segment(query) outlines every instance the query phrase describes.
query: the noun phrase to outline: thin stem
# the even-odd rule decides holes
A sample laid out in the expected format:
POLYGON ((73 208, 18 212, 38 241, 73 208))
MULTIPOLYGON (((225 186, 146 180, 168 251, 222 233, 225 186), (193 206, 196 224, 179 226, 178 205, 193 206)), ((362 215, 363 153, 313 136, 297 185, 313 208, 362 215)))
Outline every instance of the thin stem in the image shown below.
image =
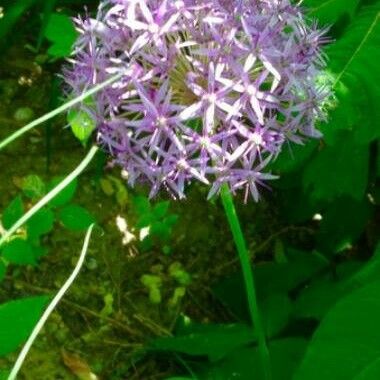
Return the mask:
POLYGON ((80 175, 93 159, 99 148, 95 146, 93 146, 81 163, 67 176, 54 188, 47 194, 29 210, 8 230, 5 233, 0 240, 0 247, 7 241, 10 236, 14 233, 32 217, 36 213, 43 207, 48 203, 57 195, 76 178, 80 175))
POLYGON ((251 320, 255 329, 255 335, 258 340, 258 347, 265 380, 269 380, 272 378, 271 371, 269 352, 266 341, 265 333, 260 315, 255 287, 253 272, 251 266, 250 257, 247 250, 246 245, 231 194, 227 185, 223 185, 221 193, 221 197, 224 208, 231 230, 236 247, 238 252, 243 274, 246 290, 251 320))
POLYGON ((38 125, 43 123, 59 114, 64 112, 75 105, 83 101, 90 96, 98 92, 116 81, 121 78, 123 74, 119 72, 119 74, 113 76, 107 80, 99 84, 75 98, 65 103, 61 106, 50 112, 35 120, 23 127, 18 130, 7 138, 0 142, 0 150, 2 149, 22 135, 38 125))
POLYGON ((85 237, 81 253, 78 261, 74 270, 70 276, 64 284, 46 309, 42 316, 35 327, 29 338, 25 344, 17 359, 15 364, 7 380, 15 380, 29 351, 42 328, 50 315, 54 310, 68 289, 69 289, 79 273, 81 269, 85 259, 86 254, 88 250, 89 243, 94 224, 92 224, 88 229, 85 237))

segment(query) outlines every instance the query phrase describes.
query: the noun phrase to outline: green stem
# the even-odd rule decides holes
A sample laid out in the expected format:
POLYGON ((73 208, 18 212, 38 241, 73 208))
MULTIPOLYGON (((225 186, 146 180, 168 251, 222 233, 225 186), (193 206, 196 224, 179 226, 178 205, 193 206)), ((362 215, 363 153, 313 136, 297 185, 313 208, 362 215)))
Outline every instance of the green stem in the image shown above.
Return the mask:
POLYGON ((88 229, 85 238, 80 256, 74 270, 48 306, 33 330, 29 338, 25 344, 19 355, 11 372, 7 380, 15 380, 21 368, 28 353, 39 333, 43 327, 47 320, 67 291, 69 289, 79 273, 82 267, 87 253, 91 235, 94 225, 93 223, 88 229))
POLYGON ((255 287, 254 278, 249 255, 236 211, 230 191, 227 185, 223 185, 221 192, 221 197, 224 208, 231 230, 235 244, 237 248, 242 269, 246 290, 251 320, 255 329, 255 335, 258 341, 258 347, 265 380, 269 380, 272 378, 271 374, 271 370, 269 352, 266 341, 265 333, 260 315, 255 287))
POLYGON ((8 240, 10 236, 14 233, 22 226, 36 213, 56 196, 67 186, 76 178, 80 175, 93 159, 99 148, 97 146, 93 146, 81 163, 67 176, 54 188, 47 194, 29 210, 8 230, 5 233, 0 240, 0 247, 8 240))
POLYGON ((81 95, 65 103, 61 106, 50 112, 35 120, 23 127, 18 130, 7 138, 0 142, 0 150, 2 149, 22 135, 38 125, 43 123, 50 119, 67 110, 77 104, 80 103, 90 96, 98 92, 104 88, 110 85, 122 77, 123 74, 118 74, 113 76, 107 80, 97 85, 89 90, 85 92, 81 95))

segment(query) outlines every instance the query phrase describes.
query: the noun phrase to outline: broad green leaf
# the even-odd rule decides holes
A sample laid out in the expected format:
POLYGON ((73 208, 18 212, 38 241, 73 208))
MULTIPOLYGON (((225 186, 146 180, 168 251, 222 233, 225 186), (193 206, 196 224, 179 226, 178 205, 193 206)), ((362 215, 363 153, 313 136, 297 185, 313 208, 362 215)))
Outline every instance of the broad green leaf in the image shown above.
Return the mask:
POLYGON ((318 141, 315 140, 308 142, 304 145, 296 144, 292 143, 287 146, 285 146, 279 156, 276 160, 271 166, 272 170, 281 175, 294 171, 299 170, 302 166, 311 156, 317 147, 318 145, 318 141))
POLYGON ((166 380, 192 380, 195 378, 189 377, 171 377, 169 378, 164 379, 166 380))
MULTIPOLYGON (((336 111, 331 113, 331 121, 323 127, 325 138, 329 144, 342 144, 341 138, 336 134, 337 130, 344 129, 352 131, 355 141, 365 144, 380 137, 380 130, 379 126, 380 110, 378 106, 378 101, 380 94, 380 72, 377 67, 380 59, 380 51, 378 47, 380 43, 380 2, 376 1, 373 5, 361 8, 354 21, 349 27, 344 35, 328 47, 327 52, 329 59, 329 69, 334 77, 333 87, 339 104, 336 111)), ((346 6, 346 2, 341 2, 342 6, 346 6)))
POLYGON ((67 118, 68 122, 75 137, 82 143, 86 143, 96 128, 96 124, 93 118, 87 112, 79 110, 72 110, 68 112, 67 118))
POLYGON ((84 208, 78 205, 74 204, 69 205, 64 207, 58 212, 58 217, 65 227, 69 229, 77 231, 87 229, 91 224, 95 222, 94 217, 84 208))
POLYGON ((54 216, 53 212, 49 209, 41 209, 28 221, 27 226, 27 230, 28 238, 33 239, 39 238, 42 235, 49 233, 53 229, 54 221, 54 216))
MULTIPOLYGON (((287 252, 288 262, 279 264, 275 263, 269 263, 258 265, 253 269, 255 278, 256 286, 260 303, 272 301, 266 301, 272 297, 287 296, 288 292, 316 274, 327 265, 327 260, 322 259, 321 255, 311 252, 304 252, 291 249, 288 248, 287 252)), ((236 297, 236 294, 245 294, 245 287, 241 272, 239 272, 223 280, 213 287, 213 292, 218 299, 238 318, 249 323, 250 319, 247 304, 246 297, 236 297)), ((274 308, 268 308, 267 313, 278 313, 274 308)), ((275 320, 278 316, 271 316, 267 314, 265 318, 275 320)), ((283 317, 287 316, 288 311, 283 313, 283 317)))
POLYGON ((21 265, 36 265, 36 259, 31 245, 25 240, 18 238, 12 240, 3 247, 2 253, 2 257, 12 264, 21 265))
POLYGON ((312 338, 303 361, 294 376, 294 380, 318 380, 323 379, 346 380, 352 380, 366 369, 373 365, 380 358, 380 331, 379 327, 380 313, 380 280, 354 291, 342 299, 329 311, 312 338))
POLYGON ((378 280, 380 277, 380 242, 376 248, 373 255, 359 271, 353 276, 351 278, 346 285, 349 287, 355 287, 362 286, 371 282, 378 280))
POLYGON ((269 297, 265 298, 260 304, 260 308, 262 315, 263 322, 265 330, 267 337, 271 337, 275 336, 283 330, 287 325, 289 321, 292 308, 292 304, 289 298, 286 294, 274 294, 269 297))
POLYGON ((22 186, 23 193, 29 198, 33 199, 40 198, 44 196, 46 192, 46 187, 44 182, 43 181, 39 176, 35 175, 29 175, 23 179, 22 186))
POLYGON ((44 296, 36 296, 12 301, 0 305, 0 356, 4 356, 14 351, 27 339, 33 328, 41 316, 42 312, 50 297, 44 296))
POLYGON ((320 320, 326 313, 339 299, 344 293, 340 283, 330 278, 325 277, 313 282, 303 290, 295 302, 293 312, 293 316, 297 318, 314 319, 320 320))
POLYGON ((372 362, 366 367, 356 376, 355 376, 353 380, 376 380, 380 379, 380 355, 379 358, 372 362))
POLYGON ((330 272, 320 276, 304 286, 304 288, 299 290, 298 295, 294 302, 292 315, 297 318, 315 319, 319 320, 323 318, 330 308, 343 296, 353 289, 353 287, 348 288, 347 284, 360 268, 361 267, 361 263, 354 261, 352 262, 348 261, 336 266, 334 275, 330 272))
POLYGON ((232 325, 199 325, 193 326, 193 329, 188 329, 187 334, 174 337, 160 338, 153 340, 149 346, 150 350, 177 352, 195 356, 207 356, 212 361, 219 360, 237 348, 248 345, 254 340, 254 332, 252 328, 246 325, 240 324, 232 325))
POLYGON ((354 199, 347 197, 342 197, 327 206, 326 211, 322 214, 323 216, 318 233, 316 237, 318 249, 327 254, 333 254, 341 252, 349 247, 358 240, 364 231, 372 213, 373 208, 366 198, 360 202, 354 199))
MULTIPOLYGON (((256 348, 250 347, 233 351, 228 357, 216 363, 208 370, 198 376, 200 380, 231 380, 235 379, 248 380, 263 380, 265 379, 261 371, 261 367, 260 356, 256 348)), ((272 341, 269 345, 269 352, 271 361, 272 375, 273 380, 291 380, 294 370, 302 358, 304 352, 306 347, 306 340, 299 338, 288 338, 272 341)), ((302 380, 309 380, 307 377, 302 380)))
POLYGON ((24 211, 24 206, 22 201, 21 196, 17 196, 8 206, 4 211, 3 215, 2 216, 2 222, 4 229, 8 229, 13 226, 14 223, 23 215, 24 211))
POLYGON ((327 146, 316 155, 306 168, 303 175, 304 192, 311 192, 311 198, 318 200, 332 200, 340 196, 348 196, 360 201, 364 197, 368 181, 369 149, 369 145, 358 145, 351 133, 346 131, 339 134, 340 138, 338 143, 334 146, 327 146))
MULTIPOLYGON (((56 197, 49 202, 50 205, 55 207, 59 207, 64 205, 71 201, 76 191, 78 183, 77 179, 74 179, 71 183, 66 186, 56 197)), ((63 177, 57 177, 52 180, 49 185, 48 188, 49 192, 51 190, 60 183, 63 179, 63 177)))
POLYGON ((316 18, 322 24, 327 25, 331 25, 337 21, 343 14, 348 14, 353 17, 360 0, 344 0, 346 1, 338 0, 306 0, 301 4, 308 9, 307 15, 311 17, 316 18))
POLYGON ((71 20, 67 15, 61 14, 57 13, 50 15, 49 22, 47 25, 45 32, 45 37, 53 44, 48 50, 48 54, 54 57, 59 58, 68 56, 71 52, 73 43, 74 43, 77 37, 77 33, 71 20))

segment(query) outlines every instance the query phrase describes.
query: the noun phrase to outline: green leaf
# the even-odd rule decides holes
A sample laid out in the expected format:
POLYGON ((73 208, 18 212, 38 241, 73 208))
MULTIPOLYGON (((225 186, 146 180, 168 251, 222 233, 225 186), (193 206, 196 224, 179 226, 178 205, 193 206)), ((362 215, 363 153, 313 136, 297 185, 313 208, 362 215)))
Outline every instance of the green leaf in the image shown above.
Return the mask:
POLYGON ((55 13, 51 15, 45 31, 45 37, 53 44, 48 50, 48 54, 56 58, 61 58, 70 55, 72 48, 72 46, 75 41, 77 37, 77 33, 71 20, 67 15, 55 13))
POLYGON ((348 196, 360 201, 364 197, 367 186, 368 180, 369 150, 368 145, 358 145, 350 132, 340 132, 339 142, 334 146, 327 146, 313 158, 305 170, 303 176, 303 183, 305 192, 311 192, 311 197, 316 200, 332 200, 340 196, 348 196))
POLYGON ((380 330, 378 326, 380 318, 380 281, 371 284, 353 292, 342 299, 330 310, 315 333, 305 355, 304 360, 294 376, 294 380, 318 380, 323 379, 346 380, 353 379, 366 369, 371 367, 380 357, 380 330))
POLYGON ((54 223, 54 214, 51 210, 47 209, 41 209, 29 220, 27 224, 27 228, 28 238, 33 239, 31 240, 38 238, 42 235, 46 234, 52 231, 54 223))
POLYGON ((156 204, 153 208, 153 212, 154 216, 158 219, 161 219, 167 214, 170 203, 169 201, 163 201, 165 202, 160 202, 156 204))
POLYGON ((288 296, 284 294, 273 294, 269 297, 266 297, 260 304, 260 309, 262 314, 263 322, 267 338, 275 336, 283 330, 287 325, 289 321, 292 309, 292 304, 288 296))
POLYGON ((366 367, 356 376, 355 376, 353 380, 376 380, 380 379, 380 356, 379 358, 372 362, 366 367))
MULTIPOLYGON (((71 201, 76 191, 78 183, 77 179, 74 179, 71 183, 66 186, 56 197, 49 202, 50 205, 55 207, 59 207, 64 205, 71 201)), ((50 183, 48 187, 48 191, 52 190, 55 187, 65 178, 63 177, 58 177, 53 179, 50 183)))
POLYGON ((33 199, 40 198, 45 195, 46 191, 46 187, 44 182, 43 181, 39 176, 35 175, 29 175, 23 179, 22 186, 23 193, 29 198, 33 199))
POLYGON ((59 211, 58 216, 63 225, 69 229, 76 231, 87 229, 89 226, 95 222, 95 218, 84 208, 78 205, 74 204, 69 204, 71 205, 66 206, 59 211))
MULTIPOLYGON (((268 300, 272 297, 287 296, 289 292, 314 275, 327 266, 328 262, 323 259, 319 254, 300 251, 288 248, 287 251, 288 262, 279 264, 275 263, 268 263, 259 265, 253 268, 258 296, 260 303, 273 302, 268 300)), ((239 272, 221 281, 213 287, 213 292, 218 299, 238 318, 249 323, 250 319, 246 299, 245 297, 236 297, 236 294, 245 294, 245 287, 241 272, 239 272)), ((276 309, 274 307, 266 309, 268 313, 277 313, 276 309)), ((278 316, 266 314, 265 318, 269 318, 275 320, 278 316)), ((289 310, 285 311, 280 320, 285 319, 289 310)), ((282 300, 283 304, 288 301, 282 300)), ((278 324, 281 326, 282 322, 278 324)))
POLYGON ((72 110, 68 112, 67 118, 68 122, 75 137, 82 143, 86 143, 96 128, 96 124, 94 119, 87 112, 83 111, 72 110))
MULTIPOLYGON (((328 47, 327 52, 329 59, 329 69, 335 78, 333 84, 338 103, 336 111, 331 113, 331 122, 323 127, 326 141, 330 144, 342 142, 336 132, 343 129, 352 131, 355 141, 365 144, 380 137, 380 130, 379 126, 380 110, 378 106, 378 101, 380 94, 380 72, 377 67, 380 59, 380 51, 378 47, 380 43, 380 2, 376 1, 373 5, 361 8, 354 21, 342 37, 328 47)), ((341 2, 342 6, 346 6, 346 2, 341 2)))
MULTIPOLYGON (((323 275, 306 284, 303 289, 300 289, 298 296, 294 302, 293 313, 292 315, 297 318, 315 319, 319 320, 323 318, 328 311, 340 298, 348 293, 348 289, 347 284, 352 276, 358 271, 361 265, 359 262, 354 261, 352 262, 348 261, 337 266, 334 275, 331 272, 323 275)), ((350 292, 353 288, 352 286, 349 290, 350 292)))
MULTIPOLYGON (((265 378, 262 373, 261 368, 260 356, 256 348, 250 347, 236 350, 223 360, 215 364, 208 370, 199 376, 200 380, 230 380, 234 379, 249 380, 264 380, 265 378)), ((300 361, 305 350, 306 346, 306 340, 299 338, 288 338, 272 341, 269 345, 269 352, 271 360, 272 376, 273 380, 291 380, 294 370, 300 361)), ((309 380, 307 377, 302 380, 309 380)))
POLYGON ((2 251, 2 257, 12 264, 21 265, 36 265, 36 259, 31 246, 26 240, 21 239, 17 238, 12 240, 7 244, 4 247, 2 251))
POLYGON ((41 316, 42 312, 50 297, 44 296, 37 296, 35 297, 25 298, 12 301, 0 305, 0 356, 4 356, 14 351, 27 339, 33 328, 41 316))
POLYGON ((154 222, 151 224, 150 233, 152 235, 153 235, 158 238, 162 241, 165 241, 169 239, 170 238, 171 230, 170 226, 166 225, 167 224, 157 221, 159 222, 154 222))
POLYGON ((378 280, 380 277, 380 243, 378 243, 373 255, 369 261, 367 261, 365 265, 350 279, 346 285, 349 287, 355 287, 362 286, 371 282, 378 280))
POLYGON ((241 324, 223 325, 213 325, 194 325, 188 329, 186 334, 180 336, 160 338, 153 340, 149 346, 150 350, 161 351, 177 352, 195 356, 207 356, 212 361, 219 360, 234 350, 239 347, 245 346, 254 340, 252 328, 246 325, 241 324))
POLYGON ((3 215, 2 216, 2 223, 4 228, 7 229, 11 228, 18 219, 23 216, 24 212, 24 208, 21 196, 17 196, 9 205, 4 211, 3 215))
POLYGON ((287 173, 294 171, 299 170, 302 166, 311 156, 317 147, 318 142, 314 140, 309 142, 304 145, 290 143, 289 146, 285 147, 276 160, 271 166, 272 170, 281 175, 287 173))
POLYGON ((140 216, 144 214, 150 213, 151 209, 151 206, 149 201, 146 197, 142 196, 137 196, 133 198, 133 204, 136 210, 136 214, 140 216))
POLYGON ((317 18, 320 24, 329 25, 334 24, 343 14, 348 14, 353 17, 360 0, 344 0, 346 1, 338 0, 306 0, 302 3, 304 7, 309 8, 308 15, 314 18, 317 18))
POLYGON ((318 250, 327 253, 338 253, 348 248, 359 239, 364 231, 373 211, 372 205, 365 199, 359 202, 351 198, 345 197, 338 199, 327 207, 326 213, 322 213, 323 217, 321 222, 319 231, 316 237, 318 250))

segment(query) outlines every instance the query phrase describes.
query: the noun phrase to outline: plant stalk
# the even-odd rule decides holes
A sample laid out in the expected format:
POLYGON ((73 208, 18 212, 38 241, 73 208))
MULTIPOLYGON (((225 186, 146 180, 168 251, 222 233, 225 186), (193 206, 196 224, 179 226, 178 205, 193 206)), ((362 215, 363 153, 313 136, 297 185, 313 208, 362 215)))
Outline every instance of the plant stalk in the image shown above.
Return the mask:
POLYGON ((48 203, 76 178, 81 174, 90 163, 95 156, 99 148, 97 146, 93 146, 86 156, 78 166, 67 176, 54 188, 39 201, 30 209, 8 230, 1 236, 0 243, 0 247, 21 227, 35 214, 43 207, 48 203))
POLYGON ((12 370, 9 375, 7 380, 15 380, 29 351, 42 328, 50 315, 55 309, 57 305, 71 286, 74 281, 79 273, 83 265, 88 248, 92 231, 95 224, 92 224, 88 229, 85 237, 81 253, 78 261, 74 270, 48 306, 35 327, 20 353, 12 370))
POLYGON ((38 125, 43 123, 50 119, 67 110, 77 104, 80 103, 90 96, 98 92, 104 88, 110 85, 122 77, 123 74, 120 73, 111 77, 105 81, 95 86, 89 90, 85 92, 79 96, 65 103, 61 106, 48 113, 33 121, 25 126, 21 128, 11 135, 0 142, 0 150, 2 149, 22 135, 38 125))
POLYGON ((262 322, 258 305, 253 272, 251 266, 250 258, 237 214, 230 191, 227 185, 223 185, 221 192, 221 197, 224 208, 230 227, 238 253, 243 275, 248 302, 250 317, 255 330, 255 337, 257 337, 259 353, 263 372, 265 380, 271 380, 272 378, 269 352, 266 340, 265 331, 262 322))

